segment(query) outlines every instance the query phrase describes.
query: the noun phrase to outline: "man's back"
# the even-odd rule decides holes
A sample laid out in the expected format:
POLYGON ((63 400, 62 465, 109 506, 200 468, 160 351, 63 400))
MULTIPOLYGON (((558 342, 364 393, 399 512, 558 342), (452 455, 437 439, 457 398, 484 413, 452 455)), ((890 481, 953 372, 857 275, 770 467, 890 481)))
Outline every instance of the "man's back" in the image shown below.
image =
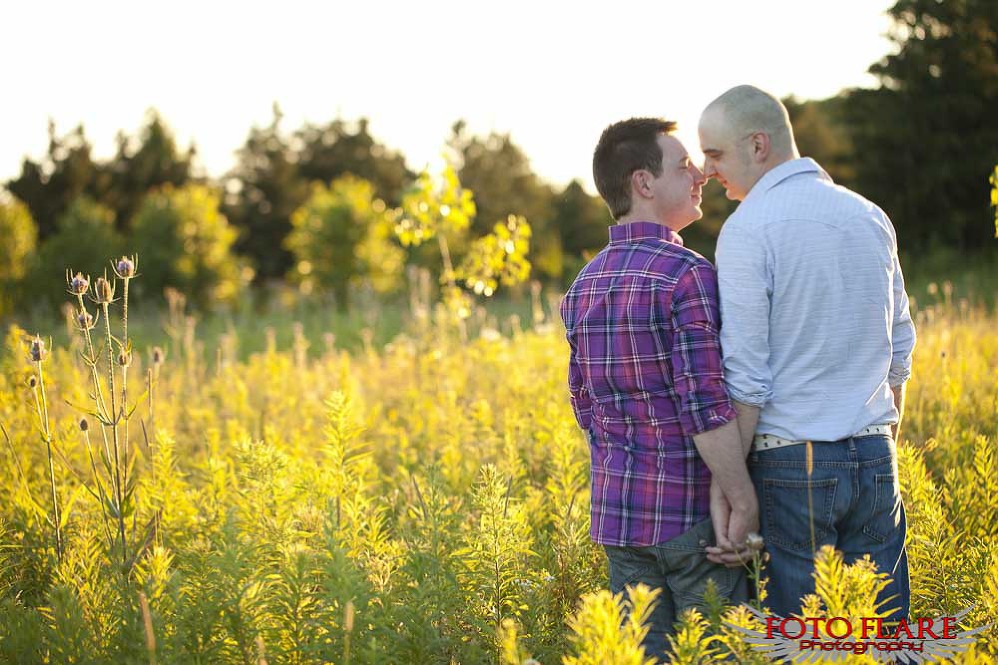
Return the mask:
POLYGON ((869 426, 898 420, 890 388, 907 380, 914 339, 892 225, 881 210, 858 195, 835 185, 813 161, 806 159, 787 162, 764 175, 722 230, 717 247, 723 323, 722 334, 726 374, 733 399, 749 404, 763 404, 757 431, 792 440, 839 440, 869 426))
POLYGON ((593 498, 592 535, 596 542, 612 545, 653 545, 681 534, 708 516, 709 471, 694 445, 693 435, 721 426, 736 416, 724 389, 717 338, 718 316, 715 270, 705 259, 681 246, 679 236, 662 226, 644 221, 610 227, 610 244, 582 270, 562 301, 561 312, 572 351, 569 381, 573 407, 581 428, 591 431, 593 498))

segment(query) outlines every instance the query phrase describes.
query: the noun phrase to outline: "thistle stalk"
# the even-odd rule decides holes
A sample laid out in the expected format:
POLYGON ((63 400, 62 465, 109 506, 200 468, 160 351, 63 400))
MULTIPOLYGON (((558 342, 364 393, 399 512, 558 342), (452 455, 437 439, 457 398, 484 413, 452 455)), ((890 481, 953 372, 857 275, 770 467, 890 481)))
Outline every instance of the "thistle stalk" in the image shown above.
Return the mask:
POLYGON ((44 345, 40 338, 36 337, 31 344, 31 358, 36 370, 37 381, 32 381, 31 385, 43 438, 46 445, 50 485, 53 508, 53 523, 55 534, 57 558, 61 563, 63 555, 63 544, 61 530, 61 517, 55 478, 52 443, 52 438, 45 392, 44 375, 42 368, 42 362, 45 356, 44 345))
POLYGON ((113 535, 110 528, 110 521, 107 511, 107 496, 102 483, 98 472, 89 434, 89 426, 87 420, 83 419, 80 423, 80 428, 84 436, 85 444, 91 465, 92 472, 94 476, 94 481, 98 491, 98 497, 101 504, 102 517, 108 544, 109 551, 113 550, 113 535))
POLYGON ((123 441, 125 473, 127 472, 130 455, 129 423, 130 417, 127 410, 127 377, 131 359, 131 350, 128 335, 128 299, 130 281, 135 275, 137 258, 130 258, 122 256, 117 262, 114 271, 118 278, 123 281, 122 316, 122 348, 119 357, 119 365, 121 369, 121 397, 123 428, 123 441))
POLYGON ((124 504, 124 483, 128 479, 122 477, 122 464, 118 425, 119 417, 115 396, 113 341, 109 313, 109 299, 105 299, 100 303, 103 308, 108 356, 108 378, 112 417, 111 422, 114 462, 114 472, 116 488, 116 507, 119 536, 121 540, 122 556, 122 564, 127 566, 127 547, 125 531, 124 504))
MULTIPOLYGON (((104 459, 109 461, 111 457, 110 444, 107 434, 107 427, 103 422, 110 422, 112 418, 108 415, 105 400, 97 366, 97 359, 91 331, 95 324, 85 307, 84 296, 89 289, 89 279, 84 277, 79 272, 75 277, 67 276, 69 284, 69 293, 76 296, 79 307, 78 322, 86 343, 86 350, 89 355, 83 358, 90 368, 94 391, 95 406, 102 422, 101 431, 105 455, 104 459)), ((117 488, 113 475, 109 473, 113 491, 117 494, 117 488)))

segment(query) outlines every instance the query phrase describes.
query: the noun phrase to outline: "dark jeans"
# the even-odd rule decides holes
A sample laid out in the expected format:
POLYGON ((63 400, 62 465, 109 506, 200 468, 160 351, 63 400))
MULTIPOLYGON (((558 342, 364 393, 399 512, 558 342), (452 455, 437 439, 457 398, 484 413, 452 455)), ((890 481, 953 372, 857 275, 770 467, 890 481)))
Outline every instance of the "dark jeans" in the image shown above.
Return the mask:
POLYGON ((747 602, 747 582, 744 568, 731 569, 711 563, 706 557, 701 541, 714 546, 715 538, 711 522, 708 518, 680 536, 655 546, 627 547, 604 546, 609 561, 610 587, 614 594, 624 591, 625 587, 642 583, 662 590, 651 616, 649 632, 644 642, 646 653, 660 658, 664 656, 668 645, 667 635, 674 634, 673 625, 684 610, 695 607, 703 610, 703 596, 708 580, 713 580, 720 594, 734 604, 747 602))
POLYGON ((759 499, 761 529, 770 558, 766 572, 769 577, 766 605, 776 614, 786 617, 801 611, 801 597, 814 591, 814 553, 823 545, 831 545, 843 552, 845 563, 853 563, 868 553, 880 572, 889 573, 890 583, 878 597, 878 601, 889 600, 882 608, 894 620, 908 616, 910 601, 908 565, 905 548, 906 518, 899 491, 895 442, 888 435, 874 435, 829 442, 812 442, 812 475, 808 477, 806 465, 806 445, 802 444, 751 453, 748 460, 750 472, 759 499))

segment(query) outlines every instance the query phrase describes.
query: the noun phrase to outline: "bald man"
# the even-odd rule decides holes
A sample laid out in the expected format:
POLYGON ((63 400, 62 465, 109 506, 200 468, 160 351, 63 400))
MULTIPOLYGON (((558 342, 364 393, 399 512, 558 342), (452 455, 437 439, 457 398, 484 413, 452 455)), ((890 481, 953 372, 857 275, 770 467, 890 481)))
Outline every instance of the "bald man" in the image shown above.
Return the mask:
MULTIPOLYGON (((768 606, 780 616, 800 612, 802 595, 814 592, 814 554, 823 544, 842 550, 848 564, 868 554, 890 581, 879 597, 895 620, 908 615, 910 591, 905 543, 906 519, 899 491, 895 439, 903 412, 905 382, 909 379, 915 338, 892 223, 879 207, 835 183, 815 161, 799 156, 786 108, 777 98, 753 86, 739 86, 722 94, 703 111, 698 129, 707 177, 716 179, 740 205, 723 226, 716 249, 722 322, 721 339, 726 384, 739 414, 738 423, 760 507, 761 530, 769 556, 768 606)), ((711 559, 734 565, 737 555, 712 547, 711 559)))

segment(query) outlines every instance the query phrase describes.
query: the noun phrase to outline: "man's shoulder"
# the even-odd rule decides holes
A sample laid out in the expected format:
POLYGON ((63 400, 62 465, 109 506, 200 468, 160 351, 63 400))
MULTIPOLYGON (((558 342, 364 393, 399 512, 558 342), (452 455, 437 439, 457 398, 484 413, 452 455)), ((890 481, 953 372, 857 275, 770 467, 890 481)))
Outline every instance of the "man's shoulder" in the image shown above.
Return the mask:
POLYGON ((696 251, 676 243, 651 240, 642 241, 624 246, 607 246, 581 269, 573 284, 610 273, 630 273, 647 277, 652 280, 674 281, 677 277, 691 269, 714 269, 713 264, 696 251))
POLYGON ((650 248, 654 255, 653 265, 654 269, 650 271, 652 276, 664 286, 670 287, 675 285, 681 278, 691 272, 704 273, 715 273, 715 267, 710 261, 696 251, 683 245, 671 243, 663 243, 650 248))

